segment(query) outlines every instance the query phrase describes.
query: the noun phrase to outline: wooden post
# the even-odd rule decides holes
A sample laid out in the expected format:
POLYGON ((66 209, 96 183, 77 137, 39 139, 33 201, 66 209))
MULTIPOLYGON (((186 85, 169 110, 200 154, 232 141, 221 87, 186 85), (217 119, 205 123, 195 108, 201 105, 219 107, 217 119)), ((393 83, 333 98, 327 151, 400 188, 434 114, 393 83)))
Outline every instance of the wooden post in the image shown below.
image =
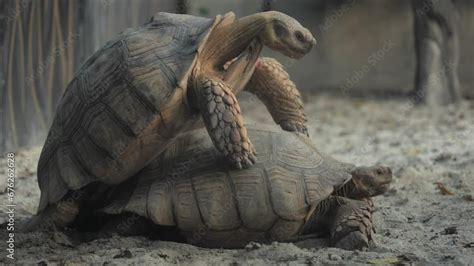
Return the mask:
POLYGON ((413 0, 413 5, 415 28, 415 43, 417 67, 416 71, 415 86, 413 98, 416 102, 425 102, 431 105, 444 105, 456 102, 461 98, 459 80, 457 70, 459 58, 459 13, 453 0, 413 0))

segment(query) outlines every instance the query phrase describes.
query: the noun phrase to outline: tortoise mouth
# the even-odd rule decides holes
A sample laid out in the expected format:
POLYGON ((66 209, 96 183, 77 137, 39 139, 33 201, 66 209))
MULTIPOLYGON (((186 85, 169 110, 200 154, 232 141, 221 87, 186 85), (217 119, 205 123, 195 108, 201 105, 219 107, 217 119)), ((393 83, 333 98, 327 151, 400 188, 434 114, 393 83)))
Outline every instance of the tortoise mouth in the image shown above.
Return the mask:
POLYGON ((302 50, 292 50, 290 53, 290 57, 295 59, 299 59, 305 56, 308 52, 309 51, 305 50, 301 49, 302 50))
POLYGON ((380 183, 378 187, 378 192, 379 190, 381 195, 382 194, 386 192, 390 189, 390 182, 383 182, 385 183, 380 183))

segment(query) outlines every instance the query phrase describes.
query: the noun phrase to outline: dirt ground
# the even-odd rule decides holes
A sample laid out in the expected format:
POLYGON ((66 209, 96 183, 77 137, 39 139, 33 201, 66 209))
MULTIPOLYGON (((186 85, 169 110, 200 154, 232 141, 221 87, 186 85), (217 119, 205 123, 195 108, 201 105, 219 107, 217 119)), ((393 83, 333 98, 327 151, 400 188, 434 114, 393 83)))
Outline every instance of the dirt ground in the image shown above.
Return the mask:
MULTIPOLYGON (((391 167, 394 173, 394 179, 391 190, 385 195, 375 198, 376 210, 373 217, 377 232, 374 245, 366 251, 347 251, 328 247, 325 239, 316 239, 295 243, 274 243, 267 245, 252 244, 243 249, 230 250, 201 248, 190 245, 161 241, 153 241, 143 237, 121 237, 105 238, 79 243, 72 241, 62 233, 51 233, 15 234, 15 262, 25 264, 40 263, 44 265, 96 264, 129 265, 156 264, 192 264, 196 265, 215 264, 343 264, 354 265, 377 264, 474 265, 474 102, 464 102, 456 107, 444 107, 436 110, 425 107, 413 108, 409 100, 383 100, 338 98, 327 95, 306 96, 306 109, 310 119, 309 128, 312 139, 318 148, 340 160, 361 165, 383 164, 391 167)), ((16 181, 15 218, 17 222, 34 213, 40 196, 36 181, 36 166, 41 147, 31 149, 19 151, 16 155, 17 177, 16 181)), ((249 123, 262 122, 271 123, 271 119, 262 105, 247 95, 242 95, 242 108, 249 123)), ((14 262, 5 257, 6 231, 2 227, 0 263, 14 262)), ((0 199, 3 207, 7 202, 7 196, 4 192, 6 180, 0 180, 0 199)), ((2 157, 1 172, 6 170, 6 160, 2 157)), ((0 222, 5 222, 6 215, 2 215, 0 222)), ((0 174, 5 179, 5 171, 0 174)))

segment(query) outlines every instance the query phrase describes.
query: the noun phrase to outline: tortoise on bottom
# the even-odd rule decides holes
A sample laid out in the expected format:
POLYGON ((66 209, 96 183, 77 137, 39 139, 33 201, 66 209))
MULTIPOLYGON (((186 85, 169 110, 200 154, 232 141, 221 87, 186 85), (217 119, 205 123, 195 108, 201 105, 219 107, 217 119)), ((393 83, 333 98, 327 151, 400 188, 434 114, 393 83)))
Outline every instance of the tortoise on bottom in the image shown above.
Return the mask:
MULTIPOLYGON (((250 128, 249 132, 259 156, 259 162, 249 169, 235 170, 222 162, 223 158, 218 153, 207 136, 205 130, 195 130, 180 137, 161 155, 134 177, 124 183, 113 188, 101 212, 114 215, 125 214, 137 215, 150 219, 155 225, 175 227, 188 242, 199 246, 231 248, 242 247, 250 242, 287 241, 296 240, 302 236, 319 232, 330 232, 332 245, 348 249, 362 248, 369 244, 373 233, 371 217, 373 206, 370 197, 382 194, 387 190, 392 177, 390 168, 381 166, 369 167, 359 167, 339 162, 328 156, 322 156, 307 138, 296 133, 286 132, 272 128, 250 128)), ((136 227, 141 223, 132 223, 125 227, 136 227)), ((124 230, 119 226, 114 227, 120 231, 124 230)), ((145 233, 150 234, 149 228, 145 233)))

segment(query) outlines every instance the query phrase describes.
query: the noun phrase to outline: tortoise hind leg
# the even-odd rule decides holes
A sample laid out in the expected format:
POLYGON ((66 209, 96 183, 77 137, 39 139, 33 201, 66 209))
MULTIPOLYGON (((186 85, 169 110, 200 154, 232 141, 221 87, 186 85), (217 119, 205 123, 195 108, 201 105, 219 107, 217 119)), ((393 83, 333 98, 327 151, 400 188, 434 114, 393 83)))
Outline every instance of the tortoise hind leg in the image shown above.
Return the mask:
POLYGON ((255 150, 248 137, 246 128, 245 128, 239 104, 231 89, 224 82, 211 78, 202 78, 201 87, 197 89, 197 101, 198 107, 201 113, 208 132, 214 144, 218 151, 228 158, 228 159, 235 167, 239 169, 250 166, 256 162, 255 150))
POLYGON ((79 213, 80 201, 72 197, 67 196, 56 204, 50 205, 45 209, 37 215, 33 216, 31 219, 27 220, 24 224, 20 225, 20 230, 24 232, 39 231, 49 231, 61 229, 72 223, 76 218, 79 213))

